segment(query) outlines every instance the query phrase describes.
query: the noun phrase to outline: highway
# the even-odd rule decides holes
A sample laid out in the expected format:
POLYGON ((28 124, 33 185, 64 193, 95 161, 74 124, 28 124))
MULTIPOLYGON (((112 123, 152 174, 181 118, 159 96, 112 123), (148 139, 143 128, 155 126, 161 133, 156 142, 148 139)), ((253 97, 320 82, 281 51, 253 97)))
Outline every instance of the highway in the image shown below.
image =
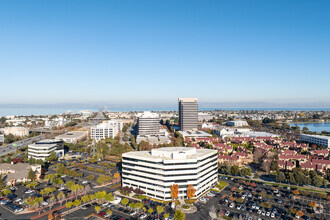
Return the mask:
POLYGON ((14 152, 18 149, 22 147, 24 147, 35 142, 42 140, 45 138, 45 135, 41 135, 37 136, 29 138, 19 141, 9 144, 1 146, 0 147, 0 156, 6 155, 6 154, 14 152), (12 145, 14 144, 15 146, 12 145))

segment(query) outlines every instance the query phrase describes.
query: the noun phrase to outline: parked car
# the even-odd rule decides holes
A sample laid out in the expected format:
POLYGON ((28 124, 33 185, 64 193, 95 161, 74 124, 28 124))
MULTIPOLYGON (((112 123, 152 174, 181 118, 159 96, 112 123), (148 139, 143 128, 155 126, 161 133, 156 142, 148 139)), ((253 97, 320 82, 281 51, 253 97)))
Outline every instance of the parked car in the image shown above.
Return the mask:
POLYGON ((147 218, 147 215, 146 214, 142 214, 138 217, 141 219, 143 219, 147 218))

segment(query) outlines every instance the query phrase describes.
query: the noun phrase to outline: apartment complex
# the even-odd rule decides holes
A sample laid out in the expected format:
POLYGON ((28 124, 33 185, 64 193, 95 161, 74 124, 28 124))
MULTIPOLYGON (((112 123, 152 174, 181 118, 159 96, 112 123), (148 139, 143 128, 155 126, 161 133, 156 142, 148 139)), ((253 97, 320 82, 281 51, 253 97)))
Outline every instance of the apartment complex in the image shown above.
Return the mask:
POLYGON ((146 111, 145 112, 137 114, 138 120, 137 119, 138 131, 138 135, 144 136, 149 135, 155 135, 159 134, 159 128, 160 130, 159 121, 159 114, 146 111))
POLYGON ((196 98, 180 98, 178 99, 179 111, 179 126, 181 131, 193 130, 197 129, 198 125, 198 99, 196 98))
POLYGON ((123 126, 123 122, 118 120, 110 120, 101 123, 93 127, 91 127, 91 138, 97 140, 97 141, 110 137, 110 138, 114 138, 118 133, 122 131, 123 126))
POLYGON ((28 136, 29 134, 29 129, 24 127, 5 127, 4 130, 4 134, 6 135, 13 134, 15 136, 28 136))
POLYGON ((195 198, 197 198, 206 193, 218 181, 217 173, 218 165, 217 158, 218 154, 216 150, 190 148, 184 147, 166 147, 162 148, 154 149, 150 151, 139 151, 124 153, 122 156, 122 182, 123 186, 127 186, 135 188, 139 188, 146 192, 147 196, 167 201, 171 201, 171 191, 170 186, 174 184, 179 184, 179 199, 183 199, 187 198, 187 191, 188 185, 192 185, 196 189, 195 198))
POLYGON ((47 139, 28 145, 28 158, 40 159, 44 161, 46 160, 46 158, 50 156, 51 152, 55 151, 55 153, 58 157, 63 156, 64 156, 64 145, 62 140, 50 139, 47 139))
POLYGON ((36 179, 39 179, 42 170, 41 169, 41 165, 35 164, 36 165, 31 165, 27 163, 19 163, 15 164, 5 163, 1 163, 0 166, 0 174, 4 177, 6 185, 10 186, 14 186, 17 183, 21 183, 34 180, 28 179, 28 174, 30 170, 31 168, 34 173, 35 171, 36 179))
POLYGON ((300 141, 315 144, 322 146, 328 147, 329 149, 330 145, 330 137, 328 136, 316 135, 300 134, 300 141))

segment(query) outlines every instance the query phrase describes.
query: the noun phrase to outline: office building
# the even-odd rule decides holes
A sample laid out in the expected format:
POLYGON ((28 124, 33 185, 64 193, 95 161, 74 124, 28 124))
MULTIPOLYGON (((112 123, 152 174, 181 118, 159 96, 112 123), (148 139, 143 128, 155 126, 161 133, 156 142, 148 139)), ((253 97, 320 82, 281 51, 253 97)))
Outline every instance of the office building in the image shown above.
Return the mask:
POLYGON ((64 156, 64 145, 62 140, 50 139, 47 139, 28 145, 28 158, 40 159, 44 161, 46 160, 46 158, 50 156, 51 152, 53 152, 53 150, 58 157, 64 156))
POLYGON ((217 158, 218 154, 216 150, 190 148, 186 147, 166 147, 162 148, 154 149, 150 151, 137 151, 125 153, 122 156, 122 185, 135 188, 139 188, 146 192, 146 195, 150 197, 167 201, 171 201, 171 191, 170 186, 177 183, 179 186, 179 191, 178 198, 183 199, 187 198, 187 191, 188 185, 192 185, 196 189, 195 198, 199 197, 206 193, 211 187, 217 183, 218 162, 217 158))
POLYGON ((76 143, 81 140, 87 137, 88 133, 87 131, 71 131, 69 132, 68 132, 64 134, 58 136, 54 139, 61 140, 62 140, 67 143, 76 143))
POLYGON ((300 134, 300 141, 318 145, 328 147, 329 149, 330 145, 330 137, 328 136, 316 135, 300 134))
POLYGON ((155 135, 159 134, 160 125, 159 124, 159 114, 146 111, 145 112, 137 114, 138 119, 137 121, 138 131, 138 135, 142 136, 151 135, 155 135))
POLYGON ((180 98, 178 99, 179 109, 179 126, 181 131, 193 130, 197 129, 198 125, 198 99, 196 98, 180 98))
POLYGON ((5 127, 4 130, 4 134, 7 135, 11 134, 15 136, 28 136, 29 134, 29 129, 24 127, 5 127))
POLYGON ((118 135, 119 131, 120 133, 123 127, 123 123, 120 121, 114 120, 110 120, 101 123, 93 127, 91 127, 91 138, 96 140, 98 141, 109 137, 112 138, 113 138, 118 135))
POLYGON ((245 121, 238 120, 236 121, 229 121, 226 123, 228 126, 239 127, 248 126, 248 123, 245 121))

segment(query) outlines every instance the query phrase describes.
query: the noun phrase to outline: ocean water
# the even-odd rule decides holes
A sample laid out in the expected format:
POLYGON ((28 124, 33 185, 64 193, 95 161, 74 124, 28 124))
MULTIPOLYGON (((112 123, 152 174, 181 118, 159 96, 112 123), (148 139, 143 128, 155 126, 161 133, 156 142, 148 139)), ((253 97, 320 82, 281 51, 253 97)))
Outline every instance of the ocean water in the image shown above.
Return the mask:
MULTIPOLYGON (((54 106, 50 107, 26 107, 28 106, 16 107, 18 106, 12 107, 0 106, 0 116, 16 115, 20 116, 37 115, 44 115, 61 114, 66 112, 70 110, 74 113, 76 113, 81 110, 90 110, 94 112, 98 112, 98 107, 93 107, 89 106, 83 107, 58 107, 54 106)), ((200 105, 199 109, 200 111, 215 110, 233 110, 237 111, 244 110, 273 111, 330 111, 330 108, 234 108, 226 107, 222 108, 220 107, 216 107, 212 108, 208 107, 207 108, 200 105)), ((117 112, 138 111, 176 111, 178 110, 177 106, 163 106, 159 107, 155 106, 156 107, 146 106, 147 107, 141 106, 128 106, 122 107, 118 106, 114 107, 104 107, 103 111, 117 112)))
POLYGON ((307 127, 310 131, 319 132, 325 131, 330 132, 330 122, 326 122, 322 123, 298 123, 290 124, 290 126, 299 126, 301 130, 303 127, 307 127))

